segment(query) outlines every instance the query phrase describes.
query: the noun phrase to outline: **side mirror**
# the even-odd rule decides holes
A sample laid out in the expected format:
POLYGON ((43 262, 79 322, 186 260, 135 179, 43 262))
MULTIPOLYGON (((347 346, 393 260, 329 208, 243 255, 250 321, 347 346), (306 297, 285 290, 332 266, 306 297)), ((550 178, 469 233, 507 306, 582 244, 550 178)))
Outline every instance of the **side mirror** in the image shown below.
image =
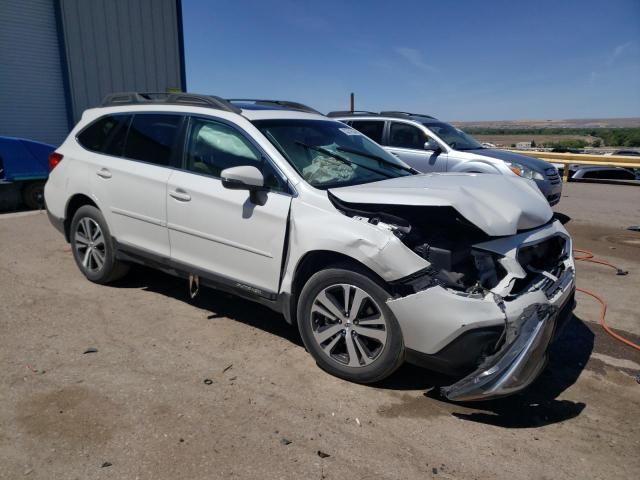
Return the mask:
POLYGON ((440 152, 442 149, 439 143, 433 139, 429 139, 424 145, 424 149, 436 152, 440 152))
POLYGON ((222 183, 225 188, 236 190, 248 190, 250 193, 250 198, 253 203, 259 203, 257 197, 257 192, 264 190, 264 178, 259 169, 253 166, 239 166, 225 169, 221 172, 221 177, 222 183))

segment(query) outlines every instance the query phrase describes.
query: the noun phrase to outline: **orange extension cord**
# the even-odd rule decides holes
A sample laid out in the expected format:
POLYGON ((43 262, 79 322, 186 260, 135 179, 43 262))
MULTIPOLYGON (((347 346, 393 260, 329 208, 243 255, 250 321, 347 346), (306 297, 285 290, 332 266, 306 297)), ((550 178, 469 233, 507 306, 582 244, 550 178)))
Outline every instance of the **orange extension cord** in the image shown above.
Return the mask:
MULTIPOLYGON (((605 319, 607 308, 607 302, 597 294, 588 290, 580 288, 575 289, 594 298, 600 302, 601 306, 601 312, 599 322, 606 332, 613 337, 623 343, 637 350, 640 350, 640 345, 637 344, 615 333, 606 323, 605 319)), ((578 249, 574 249, 575 260, 578 261, 584 261, 607 266, 615 269, 618 275, 624 275, 627 273, 614 265, 602 260, 595 259, 593 253, 589 251, 578 249), (581 256, 575 255, 577 253, 584 254, 581 256)))

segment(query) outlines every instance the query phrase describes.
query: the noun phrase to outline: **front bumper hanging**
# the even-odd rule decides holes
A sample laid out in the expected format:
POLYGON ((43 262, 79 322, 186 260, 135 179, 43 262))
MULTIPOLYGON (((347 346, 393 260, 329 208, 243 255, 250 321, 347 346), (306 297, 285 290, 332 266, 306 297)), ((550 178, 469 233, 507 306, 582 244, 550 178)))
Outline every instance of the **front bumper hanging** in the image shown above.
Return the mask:
POLYGON ((524 310, 518 322, 521 326, 518 335, 510 345, 506 345, 495 354, 489 357, 473 372, 454 384, 440 389, 441 394, 447 399, 455 401, 469 401, 486 400, 508 395, 524 389, 534 381, 546 365, 548 347, 558 327, 565 324, 574 307, 574 298, 572 294, 560 309, 552 305, 546 304, 531 305, 524 310))

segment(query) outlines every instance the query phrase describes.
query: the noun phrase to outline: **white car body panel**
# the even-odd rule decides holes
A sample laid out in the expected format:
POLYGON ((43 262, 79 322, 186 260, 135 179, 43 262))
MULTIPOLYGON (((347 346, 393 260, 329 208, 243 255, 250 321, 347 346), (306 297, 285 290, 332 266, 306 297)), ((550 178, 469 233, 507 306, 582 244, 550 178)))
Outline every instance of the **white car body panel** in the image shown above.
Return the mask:
POLYGON ((250 286, 274 292, 278 290, 287 223, 291 201, 291 195, 269 192, 263 206, 250 203, 248 191, 225 189, 219 179, 182 171, 174 170, 168 182, 168 226, 171 248, 171 259, 206 270, 250 286), (177 191, 191 198, 187 201, 172 198, 171 193, 177 191))
POLYGON ((324 251, 340 253, 356 260, 369 268, 386 281, 393 281, 429 266, 429 263, 407 248, 392 232, 387 229, 354 219, 338 213, 324 192, 304 191, 299 198, 294 199, 291 211, 289 253, 280 293, 290 293, 296 267, 305 254, 315 251, 324 251))
POLYGON ((85 157, 90 169, 89 174, 92 192, 97 203, 102 206, 102 210, 115 238, 121 243, 131 245, 168 258, 170 252, 167 226, 167 183, 171 170, 165 167, 98 154, 91 153, 85 157), (107 178, 100 176, 107 174, 107 178))
POLYGON ((330 190, 340 199, 352 203, 363 203, 430 206, 450 206, 457 210, 462 216, 488 234, 493 236, 514 235, 518 230, 534 228, 546 222, 552 217, 553 212, 539 191, 532 182, 516 177, 491 176, 478 174, 446 174, 427 174, 398 178, 355 186, 338 188, 330 190))

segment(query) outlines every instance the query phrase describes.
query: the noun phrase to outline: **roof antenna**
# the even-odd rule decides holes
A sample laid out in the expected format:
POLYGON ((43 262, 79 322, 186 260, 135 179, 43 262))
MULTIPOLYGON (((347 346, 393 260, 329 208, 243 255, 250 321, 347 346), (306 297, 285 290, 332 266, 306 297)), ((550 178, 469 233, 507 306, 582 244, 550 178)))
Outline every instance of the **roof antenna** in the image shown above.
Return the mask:
POLYGON ((355 110, 355 97, 353 92, 351 93, 350 94, 350 111, 352 114, 355 110))

